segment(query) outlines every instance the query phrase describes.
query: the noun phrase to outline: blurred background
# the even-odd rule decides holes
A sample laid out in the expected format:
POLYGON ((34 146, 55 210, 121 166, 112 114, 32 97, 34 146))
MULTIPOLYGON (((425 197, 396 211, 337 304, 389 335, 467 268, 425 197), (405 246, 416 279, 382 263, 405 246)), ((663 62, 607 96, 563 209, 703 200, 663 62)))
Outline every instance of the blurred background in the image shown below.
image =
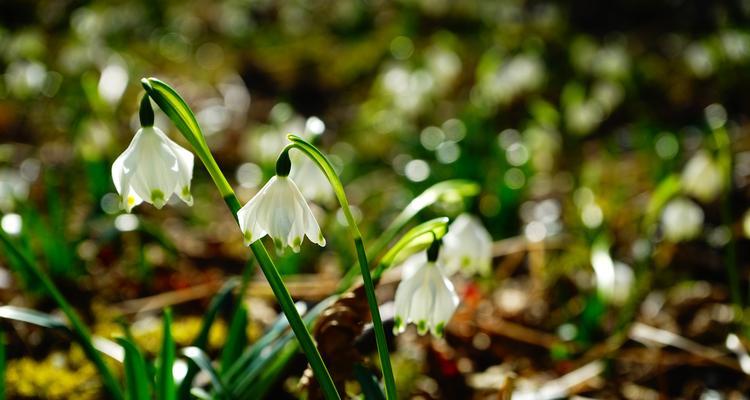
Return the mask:
MULTIPOLYGON (((231 217, 202 166, 196 165, 193 184, 194 207, 173 200, 160 212, 145 203, 128 215, 121 212, 109 168, 137 131, 141 77, 155 76, 173 85, 193 108, 219 164, 244 202, 272 176, 275 160, 288 132, 304 136, 329 154, 340 173, 366 241, 373 241, 412 198, 439 181, 460 178, 478 182, 482 193, 464 201, 442 201, 419 214, 419 220, 468 212, 480 217, 494 239, 494 272, 490 277, 455 277, 462 304, 448 327, 445 341, 417 336, 414 330, 392 339, 397 382, 403 398, 483 398, 510 395, 526 399, 546 384, 560 397, 741 399, 750 389, 750 359, 744 349, 747 331, 750 200, 750 1, 517 1, 381 0, 308 2, 277 0, 168 1, 0 1, 0 226, 45 268, 97 335, 111 337, 121 331, 117 319, 127 319, 139 344, 152 353, 158 350, 162 307, 175 308, 174 336, 184 346, 196 336, 202 311, 226 278, 240 274, 249 257, 231 217)), ((102 398, 94 370, 65 336, 26 324, 2 322, 8 341, 7 393, 10 398, 102 398)), ((330 245, 322 249, 313 245, 275 257, 294 297, 313 304, 334 293, 343 270, 356 260, 342 215, 330 190, 306 192, 330 245)), ((0 256, 0 302, 55 313, 55 306, 7 254, 0 256)), ((248 338, 255 341, 279 313, 261 274, 250 281, 248 338)), ((287 367, 270 392, 273 398, 298 398, 306 388, 297 384, 305 366, 301 354, 287 367)), ((188 145, 160 111, 155 124, 184 147, 188 145)), ((222 321, 211 332, 211 349, 218 351, 228 328, 222 321)), ((396 282, 381 284, 381 301, 390 305, 396 282)))

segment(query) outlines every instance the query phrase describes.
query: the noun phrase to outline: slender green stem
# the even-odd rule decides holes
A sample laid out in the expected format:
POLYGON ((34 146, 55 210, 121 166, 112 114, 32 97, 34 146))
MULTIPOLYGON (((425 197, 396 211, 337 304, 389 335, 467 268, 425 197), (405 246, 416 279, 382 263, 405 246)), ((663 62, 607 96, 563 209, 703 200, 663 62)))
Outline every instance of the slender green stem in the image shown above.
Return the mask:
MULTIPOLYGON (((149 95, 169 117, 193 148, 197 155, 204 165, 231 212, 236 222, 238 222, 237 212, 241 207, 240 203, 233 190, 215 160, 206 143, 199 125, 191 109, 178 93, 166 83, 154 78, 143 79, 140 81, 149 95)), ((335 386, 309 332, 304 324, 280 275, 263 244, 259 241, 255 241, 250 247, 270 285, 276 298, 307 358, 324 395, 328 399, 340 399, 335 386)))
MULTIPOLYGON (((278 271, 261 241, 257 240, 251 244, 250 248, 257 260, 277 300, 299 342, 300 346, 306 355, 316 377, 327 399, 338 399, 339 397, 334 384, 318 350, 301 318, 287 289, 278 271)), ((240 202, 233 193, 223 198, 237 221, 237 212, 240 208, 240 202)))
POLYGON ((384 379, 387 399, 397 399, 395 380, 392 369, 385 331, 382 323, 366 253, 361 234, 352 213, 342 184, 328 158, 315 147, 297 136, 290 135, 288 136, 292 143, 282 152, 287 152, 291 146, 301 151, 308 157, 315 162, 324 173, 332 186, 346 218, 348 227, 353 237, 368 304, 371 314, 378 352, 384 379))
POLYGON ((743 307, 737 263, 734 233, 730 230, 733 222, 731 198, 732 184, 733 159, 731 148, 731 140, 725 127, 721 126, 713 130, 713 138, 718 151, 718 162, 722 175, 724 189, 721 195, 721 210, 720 210, 722 222, 729 230, 730 237, 725 250, 725 262, 729 283, 731 297, 738 311, 742 311, 743 307))
POLYGON ((118 383, 105 363, 100 354, 93 345, 90 333, 71 305, 67 301, 52 281, 40 267, 23 252, 19 251, 18 249, 4 231, 0 230, 0 239, 15 257, 18 258, 42 285, 45 290, 61 309, 72 325, 72 331, 87 357, 94 365, 99 373, 103 384, 105 388, 113 398, 119 400, 123 399, 123 394, 118 383))

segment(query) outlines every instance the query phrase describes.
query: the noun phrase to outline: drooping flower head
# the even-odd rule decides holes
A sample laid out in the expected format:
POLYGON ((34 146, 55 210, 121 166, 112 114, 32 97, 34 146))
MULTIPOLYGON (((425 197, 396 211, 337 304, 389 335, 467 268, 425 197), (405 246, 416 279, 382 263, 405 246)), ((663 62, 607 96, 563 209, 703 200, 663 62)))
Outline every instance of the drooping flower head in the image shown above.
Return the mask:
MULTIPOLYGON (((420 264, 411 276, 404 278, 397 289, 395 297, 396 313, 394 331, 399 333, 404 331, 407 324, 412 323, 416 324, 419 335, 429 332, 438 337, 443 337, 445 326, 452 316, 458 305, 459 299, 452 284, 445 276, 438 265, 438 255, 440 243, 436 240, 427 252, 425 261, 420 264)), ((409 260, 419 260, 413 257, 409 260)))
POLYGON ((121 198, 123 208, 129 212, 137 205, 144 201, 151 203, 157 208, 161 208, 168 201, 172 194, 177 194, 187 205, 192 205, 193 200, 190 190, 194 160, 193 154, 170 139, 158 128, 153 125, 153 112, 148 99, 145 95, 141 105, 141 122, 142 128, 138 130, 127 149, 115 160, 112 166, 112 177, 115 187, 121 198))
POLYGON ((239 210, 237 215, 244 238, 245 244, 249 245, 267 235, 272 238, 276 247, 280 250, 286 247, 291 247, 295 252, 299 252, 304 235, 321 246, 325 246, 326 241, 305 199, 296 184, 289 176, 290 163, 288 154, 285 150, 279 158, 277 165, 277 175, 271 178, 256 195, 239 210))
POLYGON ((492 251, 492 239, 489 233, 478 218, 465 213, 458 216, 451 224, 447 233, 443 239, 443 250, 440 254, 440 258, 446 268, 446 274, 451 275, 460 270, 467 275, 472 275, 477 273, 488 276, 491 271, 492 251))

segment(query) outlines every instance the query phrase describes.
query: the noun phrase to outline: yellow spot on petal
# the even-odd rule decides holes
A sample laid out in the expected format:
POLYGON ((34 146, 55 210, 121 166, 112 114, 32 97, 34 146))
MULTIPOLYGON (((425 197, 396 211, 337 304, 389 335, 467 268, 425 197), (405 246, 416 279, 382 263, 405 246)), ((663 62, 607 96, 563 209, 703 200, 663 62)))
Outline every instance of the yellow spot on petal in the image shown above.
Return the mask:
POLYGON ((135 197, 131 195, 130 194, 127 198, 127 202, 128 206, 133 206, 135 203, 135 197))

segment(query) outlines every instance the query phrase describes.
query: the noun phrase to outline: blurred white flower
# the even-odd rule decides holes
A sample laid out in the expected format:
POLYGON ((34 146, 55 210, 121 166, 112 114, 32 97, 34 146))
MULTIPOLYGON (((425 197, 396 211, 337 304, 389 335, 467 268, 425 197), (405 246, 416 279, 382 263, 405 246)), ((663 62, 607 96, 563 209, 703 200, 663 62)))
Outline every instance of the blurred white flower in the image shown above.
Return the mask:
MULTIPOLYGON (((403 279, 395 294, 395 303, 396 311, 394 331, 399 333, 404 331, 408 323, 416 323, 419 334, 424 334, 430 331, 437 337, 443 336, 445 326, 452 316, 458 305, 459 299, 452 284, 443 274, 437 262, 429 261, 424 257, 422 263, 418 265, 412 275, 403 279)), ((411 257, 412 261, 417 259, 411 257)))
POLYGON ((687 241, 695 238, 701 233, 704 219, 704 214, 701 208, 694 202, 685 198, 676 198, 668 203, 663 210, 661 219, 663 232, 666 239, 674 242, 687 241))
POLYGON ((718 164, 706 150, 699 150, 688 162, 683 170, 681 180, 685 192, 703 202, 710 202, 716 199, 720 194, 724 187, 722 173, 718 164))
POLYGON ((609 253, 609 249, 604 246, 597 246, 592 250, 591 257, 591 263, 595 273, 597 289, 601 296, 606 300, 617 305, 622 305, 627 299, 633 286, 634 274, 630 266, 624 263, 612 259, 609 253))
POLYGON ((268 234, 272 238, 277 249, 281 250, 287 246, 292 247, 293 251, 299 252, 302 241, 305 235, 313 242, 325 247, 326 241, 305 199, 295 183, 290 177, 277 175, 270 179, 268 183, 246 204, 238 211, 237 215, 246 246, 268 234))
POLYGON ((292 168, 289 176, 296 182, 300 182, 299 188, 305 198, 322 203, 328 203, 334 200, 335 195, 332 187, 327 178, 314 161, 298 152, 294 152, 290 155, 292 159, 292 168))
POLYGON ((112 166, 112 176, 117 192, 121 195, 122 207, 128 212, 144 200, 161 209, 174 192, 186 203, 191 206, 193 201, 190 189, 194 160, 193 154, 170 139, 159 129, 153 126, 149 126, 139 129, 128 147, 114 162, 112 166))
POLYGON ((445 268, 446 274, 450 276, 460 270, 467 275, 480 274, 485 276, 490 274, 492 257, 492 239, 489 233, 477 217, 465 213, 458 216, 451 224, 447 233, 443 239, 443 248, 440 254, 440 259, 445 268))

